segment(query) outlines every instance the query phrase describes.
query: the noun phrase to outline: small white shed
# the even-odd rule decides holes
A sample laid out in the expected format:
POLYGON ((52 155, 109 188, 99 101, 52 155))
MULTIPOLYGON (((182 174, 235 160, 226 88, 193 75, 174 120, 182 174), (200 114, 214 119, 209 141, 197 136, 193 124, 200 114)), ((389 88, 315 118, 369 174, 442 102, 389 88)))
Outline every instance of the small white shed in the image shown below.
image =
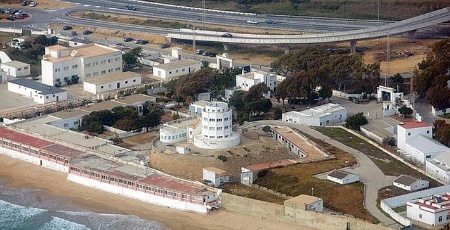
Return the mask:
POLYGON ((206 167, 208 168, 203 168, 203 180, 206 180, 211 181, 214 187, 217 187, 224 183, 229 182, 230 178, 229 174, 226 173, 226 171, 213 167, 206 167))
POLYGON ((10 76, 15 77, 19 77, 26 76, 30 75, 30 64, 25 63, 17 61, 11 61, 9 62, 1 63, 1 70, 5 72, 10 76))
POLYGON ((359 175, 355 174, 340 170, 334 170, 327 175, 327 179, 334 182, 341 184, 348 184, 353 183, 359 181, 359 175))
POLYGON ((429 181, 424 180, 415 178, 411 176, 407 175, 402 175, 393 181, 393 185, 402 189, 409 191, 414 191, 422 189, 430 187, 429 186, 429 181))

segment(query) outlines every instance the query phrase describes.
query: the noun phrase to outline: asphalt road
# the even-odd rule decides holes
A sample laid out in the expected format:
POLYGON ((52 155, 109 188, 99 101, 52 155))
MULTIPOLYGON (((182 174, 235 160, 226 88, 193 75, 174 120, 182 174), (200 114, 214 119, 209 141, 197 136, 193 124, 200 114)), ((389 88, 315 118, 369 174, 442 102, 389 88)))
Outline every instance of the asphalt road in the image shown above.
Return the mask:
POLYGON ((141 27, 125 25, 120 25, 116 23, 97 22, 72 18, 67 16, 68 13, 75 10, 100 10, 118 14, 127 14, 135 16, 152 17, 162 19, 180 20, 201 27, 203 23, 271 29, 276 29, 315 32, 335 32, 361 29, 384 25, 390 22, 385 21, 361 20, 309 17, 296 17, 281 15, 265 15, 247 14, 235 12, 210 10, 206 9, 204 12, 202 9, 167 5, 138 1, 132 1, 122 0, 110 1, 100 0, 96 1, 80 0, 66 0, 69 2, 77 3, 77 6, 68 8, 53 10, 47 10, 43 11, 28 7, 17 7, 17 9, 22 9, 27 11, 32 14, 32 18, 25 20, 17 20, 13 22, 1 22, 0 27, 12 27, 10 28, 32 27, 45 30, 49 22, 56 22, 81 25, 112 28, 126 30, 163 34, 168 33, 160 29, 151 29, 147 27, 141 27), (136 11, 126 10, 126 5, 132 5, 136 7, 136 11), (269 19, 278 23, 275 24, 267 24, 263 22, 269 19), (256 20, 259 24, 248 24, 246 20, 256 20))

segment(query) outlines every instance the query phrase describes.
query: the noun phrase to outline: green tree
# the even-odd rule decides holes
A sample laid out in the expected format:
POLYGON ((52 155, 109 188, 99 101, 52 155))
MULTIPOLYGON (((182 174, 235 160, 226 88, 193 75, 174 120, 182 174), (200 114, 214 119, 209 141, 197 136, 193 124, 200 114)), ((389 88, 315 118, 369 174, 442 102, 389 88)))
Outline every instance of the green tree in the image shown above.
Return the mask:
POLYGON ((413 114, 413 109, 410 108, 405 106, 405 105, 401 107, 398 110, 401 115, 403 115, 403 117, 405 117, 409 116, 413 114))
POLYGON ((346 122, 345 127, 356 130, 360 130, 360 126, 367 124, 368 122, 367 118, 366 118, 362 112, 348 117, 345 121, 346 122))
POLYGON ((276 108, 274 111, 274 118, 275 120, 279 120, 282 119, 282 110, 280 108, 276 108))
POLYGON ((138 55, 141 53, 142 49, 141 47, 137 47, 135 48, 134 48, 128 52, 122 55, 122 59, 125 64, 125 67, 128 69, 135 65, 137 63, 138 59, 138 55))
POLYGON ((243 109, 245 105, 243 100, 244 94, 245 96, 245 91, 239 90, 235 91, 234 91, 230 98, 229 97, 228 103, 230 107, 233 107, 238 111, 244 110, 243 109))
POLYGON ((450 89, 447 87, 441 86, 437 86, 429 89, 427 92, 426 98, 435 109, 440 110, 445 109, 450 107, 450 89))

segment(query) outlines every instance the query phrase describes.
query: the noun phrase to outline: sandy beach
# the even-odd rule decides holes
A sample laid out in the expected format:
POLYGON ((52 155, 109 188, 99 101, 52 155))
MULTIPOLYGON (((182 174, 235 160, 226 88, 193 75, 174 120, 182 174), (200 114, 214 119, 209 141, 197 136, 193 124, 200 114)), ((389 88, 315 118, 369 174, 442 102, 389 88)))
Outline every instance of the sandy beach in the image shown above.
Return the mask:
POLYGON ((41 189, 52 195, 69 198, 73 203, 93 212, 104 213, 110 213, 130 215, 135 215, 141 218, 157 221, 172 229, 183 229, 187 230, 192 229, 256 229, 310 229, 284 218, 279 218, 274 216, 270 216, 265 219, 228 212, 224 210, 217 210, 208 215, 192 213, 171 209, 108 193, 87 187, 66 180, 67 174, 51 170, 3 155, 0 155, 0 178, 8 179, 7 186, 12 187, 41 189))

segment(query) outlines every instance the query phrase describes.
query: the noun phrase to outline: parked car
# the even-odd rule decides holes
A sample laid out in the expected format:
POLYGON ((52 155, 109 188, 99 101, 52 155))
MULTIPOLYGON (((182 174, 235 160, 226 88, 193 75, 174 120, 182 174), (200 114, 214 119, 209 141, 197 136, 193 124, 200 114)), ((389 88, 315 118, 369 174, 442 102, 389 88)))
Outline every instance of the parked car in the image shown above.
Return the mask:
POLYGON ((246 23, 251 24, 258 24, 258 22, 254 20, 251 19, 246 21, 248 22, 246 23))
POLYGON ((69 30, 74 29, 72 28, 74 27, 70 26, 67 25, 63 27, 63 30, 69 30))
POLYGON ((75 31, 71 31, 71 36, 77 36, 77 32, 75 31))
POLYGON ((265 21, 266 24, 276 24, 276 21, 268 19, 268 20, 265 21))
POLYGON ((22 1, 21 4, 21 6, 27 6, 28 5, 28 1, 22 1))
POLYGON ((170 44, 166 43, 162 44, 161 43, 160 48, 163 49, 170 47, 170 44))
POLYGON ((139 39, 135 41, 135 45, 136 44, 144 45, 148 43, 148 40, 143 40, 139 39))
POLYGON ((13 11, 11 8, 7 8, 4 12, 7 14, 11 14, 13 11))
POLYGON ((204 50, 198 49, 196 50, 196 54, 201 54, 199 55, 203 54, 204 50))
POLYGON ((88 30, 84 30, 83 33, 84 35, 88 35, 94 33, 92 31, 88 30))
POLYGON ((6 19, 12 21, 16 20, 15 19, 14 15, 11 14, 7 16, 6 19))
POLYGON ((24 19, 28 17, 28 14, 24 13, 16 13, 15 16, 16 19, 24 19))
POLYGON ((136 11, 136 7, 135 7, 131 5, 127 5, 126 8, 128 10, 136 11))
POLYGON ((221 37, 232 38, 232 34, 230 33, 225 33, 221 35, 221 37))
POLYGON ((33 1, 32 0, 29 4, 30 7, 33 7, 37 6, 38 3, 33 1))
POLYGON ((125 46, 125 45, 121 43, 117 43, 113 45, 113 47, 124 48, 125 46))
POLYGON ((128 42, 133 41, 133 38, 129 37, 125 37, 127 38, 124 38, 124 42, 128 42))
POLYGON ((206 56, 210 56, 211 52, 207 51, 206 51, 201 55, 206 56))
POLYGON ((209 56, 212 57, 216 57, 217 53, 210 52, 209 56))

